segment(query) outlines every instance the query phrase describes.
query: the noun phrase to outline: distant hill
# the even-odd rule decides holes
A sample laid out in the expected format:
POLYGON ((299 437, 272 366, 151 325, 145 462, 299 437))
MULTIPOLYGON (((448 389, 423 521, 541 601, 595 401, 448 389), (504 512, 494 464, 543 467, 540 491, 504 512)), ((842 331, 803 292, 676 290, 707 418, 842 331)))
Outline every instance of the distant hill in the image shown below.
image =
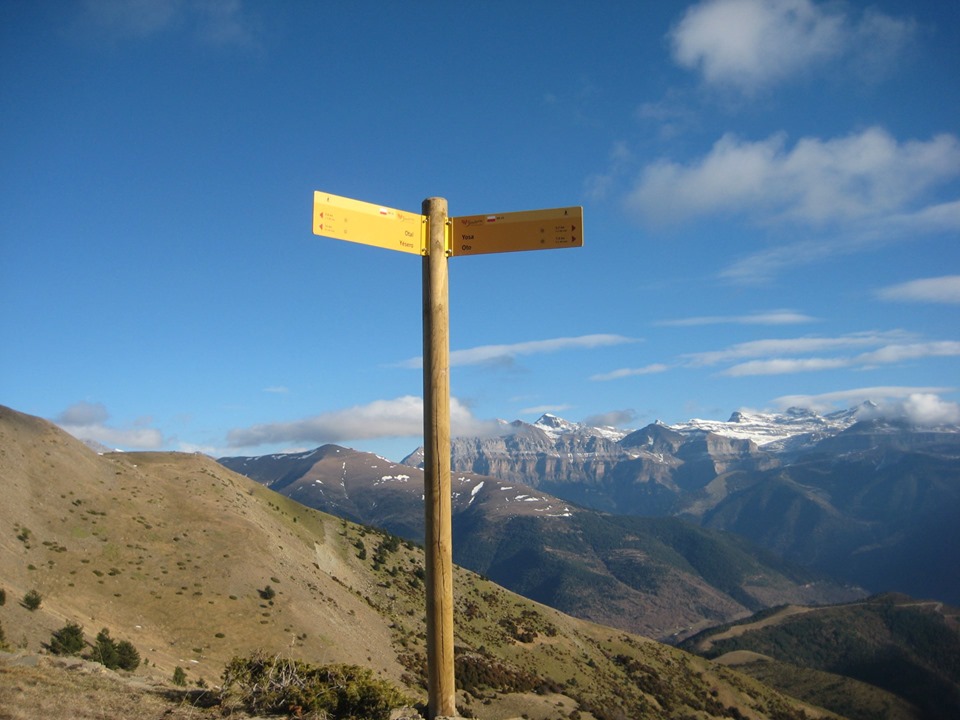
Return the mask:
POLYGON ((944 720, 960 717, 960 609, 929 601, 918 601, 905 596, 886 594, 855 603, 819 608, 786 607, 763 613, 729 626, 711 629, 684 642, 682 647, 737 667, 780 689, 853 718, 874 719, 903 717, 944 720), (871 706, 861 701, 859 709, 851 706, 862 700, 863 690, 856 685, 866 683, 899 698, 871 706), (823 679, 824 672, 841 678, 823 679), (839 684, 844 692, 833 691, 839 684), (857 682, 844 682, 841 677, 857 682))
MULTIPOLYGON (((520 594, 576 616, 660 639, 676 640, 700 629, 747 615, 763 607, 788 602, 835 602, 862 596, 860 589, 844 587, 757 549, 733 535, 708 530, 675 518, 618 517, 585 509, 525 485, 463 471, 452 478, 454 561, 520 594)), ((393 463, 370 454, 330 445, 309 452, 253 457, 220 458, 220 463, 304 504, 417 541, 423 539, 423 470, 393 463)))
MULTIPOLYGON (((656 423, 626 434, 575 424, 547 414, 535 423, 506 423, 498 437, 456 438, 451 448, 454 471, 490 474, 506 482, 517 482, 586 507, 621 515, 681 517, 709 528, 731 531, 786 559, 872 592, 896 591, 960 604, 960 573, 956 573, 960 535, 960 426, 927 428, 881 418, 875 405, 868 404, 823 416, 797 407, 781 413, 735 413, 728 422, 696 420, 673 426, 656 423)), ((418 450, 404 461, 416 465, 420 460, 418 450)))
MULTIPOLYGON (((136 677, 169 679, 176 667, 185 668, 189 684, 217 685, 224 665, 233 655, 247 655, 256 649, 317 663, 344 662, 361 665, 423 699, 424 695, 423 557, 416 545, 305 507, 202 456, 173 453, 121 453, 99 455, 47 422, 0 406, 0 584, 7 601, 0 606, 0 623, 10 647, 36 654, 67 621, 82 624, 88 643, 102 628, 134 644, 144 661, 136 677), (32 612, 20 600, 33 589, 42 596, 40 607, 32 612)), ((728 668, 639 636, 579 620, 523 598, 458 567, 455 577, 458 701, 463 713, 483 720, 510 717, 595 720, 766 717, 794 720, 836 716, 788 697, 728 668)), ((43 664, 23 671, 5 665, 0 672, 0 698, 15 698, 18 683, 55 689, 62 676, 45 675, 43 664)), ((84 690, 72 699, 78 710, 91 701, 84 690)), ((101 717, 103 710, 93 707, 87 717, 101 717)))

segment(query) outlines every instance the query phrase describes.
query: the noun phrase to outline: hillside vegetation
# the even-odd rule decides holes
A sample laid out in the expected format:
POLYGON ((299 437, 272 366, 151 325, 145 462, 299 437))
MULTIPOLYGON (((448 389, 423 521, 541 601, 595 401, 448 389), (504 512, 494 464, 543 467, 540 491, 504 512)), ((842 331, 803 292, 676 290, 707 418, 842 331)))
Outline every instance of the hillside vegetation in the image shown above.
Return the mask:
POLYGON ((810 699, 854 718, 919 717, 937 720, 960 717, 960 610, 937 602, 920 602, 904 596, 887 594, 856 603, 818 608, 783 608, 762 613, 738 624, 709 630, 686 641, 682 647, 729 663, 787 692, 810 699), (863 692, 854 683, 840 682, 841 677, 882 689, 897 698, 887 700, 888 710, 874 709, 872 714, 864 714, 865 704, 855 699, 863 692), (838 676, 833 682, 809 681, 818 672, 838 676), (827 699, 823 690, 839 683, 846 689, 827 699), (914 708, 904 716, 906 706, 914 708), (800 688, 805 682, 813 687, 800 688))
MULTIPOLYGON (((866 595, 859 588, 843 587, 817 574, 786 562, 729 533, 706 529, 677 518, 650 518, 610 515, 578 506, 519 483, 471 473, 457 473, 452 477, 454 561, 513 591, 577 617, 661 640, 676 641, 704 628, 750 615, 758 609, 785 603, 819 604, 846 601, 866 595)), ((424 537, 423 470, 331 444, 299 454, 222 458, 218 462, 308 506, 415 540, 424 537)))
MULTIPOLYGON (((7 601, 0 607, 0 623, 10 649, 41 653, 55 631, 72 622, 82 626, 89 642, 102 629, 133 644, 143 660, 134 677, 171 679, 179 669, 189 688, 216 687, 231 659, 256 653, 319 664, 360 665, 415 699, 424 700, 423 556, 419 548, 409 542, 311 510, 230 471, 205 456, 170 453, 97 454, 44 421, 0 407, 0 585, 7 601), (20 600, 33 591, 40 599, 33 609, 20 600)), ((458 700, 463 716, 483 718, 523 717, 622 720, 629 718, 773 718, 784 720, 835 716, 772 690, 749 677, 696 656, 635 635, 578 620, 518 596, 459 568, 455 578, 458 700)), ((0 699, 15 698, 25 675, 8 666, 0 669, 0 699)), ((44 683, 46 676, 38 666, 30 683, 44 683)), ((82 717, 83 693, 78 693, 76 717, 82 717)))

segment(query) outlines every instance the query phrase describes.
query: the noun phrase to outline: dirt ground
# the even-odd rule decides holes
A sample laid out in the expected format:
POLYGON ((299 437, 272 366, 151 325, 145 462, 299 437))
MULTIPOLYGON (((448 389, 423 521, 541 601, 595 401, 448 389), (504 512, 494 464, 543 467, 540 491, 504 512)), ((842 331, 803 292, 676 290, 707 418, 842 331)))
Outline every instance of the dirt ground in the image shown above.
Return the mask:
MULTIPOLYGON (((219 714, 208 709, 215 699, 210 693, 151 682, 140 677, 127 676, 108 670, 101 665, 76 659, 24 654, 0 654, 0 720, 111 720, 123 718, 136 718, 144 720, 192 720, 215 717, 219 714)), ((235 718, 250 718, 246 715, 234 715, 235 718)))

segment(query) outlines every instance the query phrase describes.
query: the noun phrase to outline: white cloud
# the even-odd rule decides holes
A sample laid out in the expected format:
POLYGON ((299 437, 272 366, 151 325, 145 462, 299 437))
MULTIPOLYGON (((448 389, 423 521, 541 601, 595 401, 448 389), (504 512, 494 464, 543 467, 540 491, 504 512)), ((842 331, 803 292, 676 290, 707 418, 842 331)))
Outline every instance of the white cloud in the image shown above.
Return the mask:
POLYGON ((915 32, 915 22, 890 17, 874 10, 867 10, 859 20, 844 12, 842 6, 819 4, 806 0, 706 0, 689 8, 670 36, 673 58, 682 66, 699 72, 707 85, 732 88, 750 94, 840 58, 846 58, 862 72, 876 72, 890 65, 915 32))
POLYGON ((629 208, 650 220, 664 222, 677 221, 698 215, 741 214, 756 222, 766 223, 787 221, 810 226, 857 222, 899 216, 902 223, 909 218, 908 206, 930 188, 960 174, 960 140, 952 134, 940 134, 927 141, 913 140, 899 142, 882 128, 872 127, 845 137, 831 139, 801 138, 790 148, 781 133, 760 141, 744 141, 729 133, 716 142, 708 155, 684 165, 664 158, 646 166, 626 201, 629 208))
POLYGON ((780 409, 791 407, 803 407, 820 412, 834 410, 839 405, 844 407, 869 401, 876 403, 877 407, 874 411, 864 411, 864 418, 878 417, 889 419, 902 419, 917 425, 928 426, 960 423, 960 404, 943 400, 939 394, 955 391, 952 387, 912 387, 880 386, 855 389, 815 395, 796 395, 779 397, 775 402, 780 409))
POLYGON ((915 424, 927 426, 945 424, 955 424, 960 423, 960 403, 945 401, 933 394, 911 394, 899 405, 898 409, 905 419, 915 424))
POLYGON ((881 345, 910 337, 900 330, 886 332, 868 332, 856 333, 835 337, 810 336, 794 338, 763 339, 736 344, 721 350, 686 354, 682 356, 691 366, 704 366, 750 358, 776 357, 789 354, 805 354, 881 345))
POLYGON ((766 360, 753 360, 737 364, 723 371, 720 375, 736 377, 766 375, 774 375, 848 368, 868 369, 876 366, 893 364, 932 357, 960 356, 960 341, 935 341, 920 343, 896 343, 888 344, 871 351, 852 356, 844 356, 828 358, 777 358, 766 360))
POLYGON ((850 364, 848 360, 840 358, 806 358, 804 359, 778 359, 750 361, 738 364, 722 372, 721 375, 734 377, 749 376, 788 374, 802 372, 821 371, 846 367, 850 364))
POLYGON ((637 412, 629 408, 625 410, 616 410, 591 416, 584 418, 582 422, 586 425, 596 427, 620 427, 633 423, 637 417, 637 412))
POLYGON ((655 324, 659 326, 688 327, 723 324, 760 325, 779 325, 800 324, 813 322, 817 319, 808 315, 790 310, 777 310, 775 311, 761 312, 744 315, 724 316, 705 316, 659 321, 655 324))
POLYGON ((896 301, 918 302, 955 304, 960 303, 960 275, 949 275, 939 277, 919 279, 883 288, 877 291, 878 297, 885 300, 896 301))
POLYGON ((55 422, 61 425, 82 426, 95 425, 104 423, 109 418, 109 414, 104 404, 81 401, 70 406, 59 414, 55 419, 55 422))
MULTIPOLYGON (((521 356, 555 352, 570 349, 588 349, 634 342, 636 340, 619 335, 607 334, 594 334, 576 337, 566 337, 509 344, 489 345, 450 352, 450 367, 501 362, 521 356)), ((422 367, 422 356, 401 362, 400 367, 417 368, 422 367)))
POLYGON ((556 405, 541 405, 524 408, 519 411, 521 415, 535 415, 539 416, 545 413, 552 413, 563 412, 572 408, 573 406, 566 404, 558 404, 556 405))
POLYGON ((151 422, 149 418, 140 419, 131 426, 120 428, 111 427, 106 424, 109 419, 109 413, 103 403, 78 402, 70 406, 54 418, 54 422, 77 439, 96 442, 112 448, 151 450, 160 448, 164 443, 163 435, 159 430, 147 427, 151 422))
MULTIPOLYGON (((423 436, 423 399, 416 396, 404 396, 393 399, 375 401, 368 404, 333 411, 293 421, 259 424, 246 428, 234 428, 227 433, 228 446, 234 448, 297 444, 317 445, 383 438, 418 438, 423 436)), ((494 421, 483 421, 474 417, 468 407, 455 398, 451 398, 450 411, 452 433, 456 435, 485 435, 498 431, 499 425, 494 421)))
POLYGON ((775 406, 782 410, 791 407, 802 407, 820 412, 824 412, 841 407, 847 407, 869 401, 879 403, 891 400, 908 398, 912 395, 937 395, 954 391, 952 387, 879 386, 873 386, 813 395, 792 395, 782 396, 774 400, 775 406))
POLYGON ((891 344, 870 352, 861 354, 852 359, 850 364, 864 366, 899 363, 904 361, 932 357, 947 357, 960 355, 960 341, 935 341, 934 342, 899 344, 891 344))
POLYGON ((669 365, 657 363, 637 368, 623 368, 609 372, 594 375, 589 378, 592 381, 606 381, 620 379, 627 377, 660 373, 669 370, 669 365))

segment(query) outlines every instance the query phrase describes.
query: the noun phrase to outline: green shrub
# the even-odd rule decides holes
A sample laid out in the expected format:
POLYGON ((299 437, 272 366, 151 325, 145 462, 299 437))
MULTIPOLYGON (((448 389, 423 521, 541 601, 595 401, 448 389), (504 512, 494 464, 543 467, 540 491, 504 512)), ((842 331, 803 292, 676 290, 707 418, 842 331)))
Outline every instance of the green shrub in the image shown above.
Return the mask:
POLYGON ((110 669, 121 669, 132 671, 140 665, 140 656, 135 647, 127 640, 116 641, 110 637, 109 631, 104 627, 97 636, 95 645, 89 658, 104 665, 110 669))
POLYGON ((1 606, 5 605, 6 599, 6 593, 5 589, 0 589, 0 606, 1 606))
POLYGON ((409 704, 410 700, 388 682, 375 678, 371 670, 357 666, 337 664, 318 667, 296 660, 270 657, 257 653, 248 658, 235 657, 224 669, 221 701, 224 705, 237 704, 252 713, 312 713, 335 720, 388 720, 392 708, 409 704))
POLYGON ((36 589, 32 589, 26 593, 23 599, 23 606, 27 608, 28 610, 33 611, 37 610, 42 604, 42 597, 36 589))
POLYGON ((77 655, 84 649, 86 644, 84 640, 83 629, 78 623, 70 622, 61 628, 53 632, 47 648, 56 655, 77 655))
POLYGON ((270 600, 274 598, 277 592, 268 584, 264 589, 258 591, 261 598, 265 600, 270 600))
POLYGON ((116 644, 110 636, 108 629, 102 629, 97 635, 95 644, 91 655, 91 659, 102 664, 111 669, 119 668, 119 660, 116 648, 116 644))
POLYGON ((119 667, 124 670, 133 671, 140 665, 141 659, 139 653, 130 641, 122 640, 117 643, 116 647, 119 663, 119 667))
POLYGON ((182 667, 177 666, 174 671, 172 676, 172 680, 173 684, 181 687, 187 685, 186 673, 182 667))

